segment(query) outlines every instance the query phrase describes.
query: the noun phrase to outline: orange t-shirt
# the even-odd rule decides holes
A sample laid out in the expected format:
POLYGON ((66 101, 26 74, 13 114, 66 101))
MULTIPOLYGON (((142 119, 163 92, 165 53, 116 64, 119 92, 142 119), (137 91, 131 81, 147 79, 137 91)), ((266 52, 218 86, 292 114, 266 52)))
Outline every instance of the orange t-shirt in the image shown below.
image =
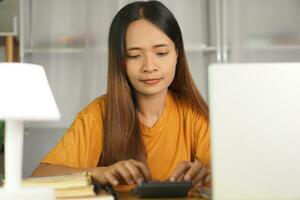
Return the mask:
MULTIPOLYGON (((173 96, 171 92, 167 93, 166 106, 161 117, 152 128, 147 127, 141 123, 142 135, 147 154, 147 162, 152 178, 162 180, 168 179, 180 161, 192 161, 196 158, 207 166, 210 161, 210 137, 208 121, 205 117, 197 114, 189 107, 180 102, 173 96)), ((44 163, 54 164, 77 168, 81 168, 96 167, 103 147, 103 118, 105 110, 105 95, 96 99, 80 112, 71 126, 59 142, 45 157, 41 162, 44 163)))

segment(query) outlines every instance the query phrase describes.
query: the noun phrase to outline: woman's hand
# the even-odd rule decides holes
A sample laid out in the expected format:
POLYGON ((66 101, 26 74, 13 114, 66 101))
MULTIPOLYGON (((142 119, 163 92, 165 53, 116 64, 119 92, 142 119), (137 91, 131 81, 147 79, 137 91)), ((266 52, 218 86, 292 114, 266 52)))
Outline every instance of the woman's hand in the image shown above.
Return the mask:
POLYGON ((107 167, 101 167, 95 168, 92 172, 92 176, 102 184, 110 184, 115 186, 121 184, 126 184, 126 183, 130 185, 135 184, 139 184, 149 179, 150 177, 150 173, 148 168, 144 163, 132 159, 128 160, 120 161, 114 164, 107 167))
POLYGON ((204 166, 201 162, 196 159, 195 160, 194 162, 184 161, 179 163, 170 178, 170 181, 173 182, 178 181, 176 182, 183 181, 192 181, 195 187, 199 187, 205 184, 206 184, 210 183, 211 177, 210 169, 204 166))

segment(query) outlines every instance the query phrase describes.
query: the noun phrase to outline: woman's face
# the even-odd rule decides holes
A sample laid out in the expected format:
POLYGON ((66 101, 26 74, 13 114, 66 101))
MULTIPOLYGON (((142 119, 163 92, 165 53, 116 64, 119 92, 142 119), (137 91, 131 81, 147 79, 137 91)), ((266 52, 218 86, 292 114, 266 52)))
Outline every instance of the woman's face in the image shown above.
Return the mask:
POLYGON ((177 59, 177 53, 174 42, 163 32, 153 24, 143 19, 132 22, 128 27, 125 38, 126 58, 126 71, 130 82, 134 88, 137 95, 155 95, 164 92, 166 92, 169 86, 173 81, 175 74, 177 59))

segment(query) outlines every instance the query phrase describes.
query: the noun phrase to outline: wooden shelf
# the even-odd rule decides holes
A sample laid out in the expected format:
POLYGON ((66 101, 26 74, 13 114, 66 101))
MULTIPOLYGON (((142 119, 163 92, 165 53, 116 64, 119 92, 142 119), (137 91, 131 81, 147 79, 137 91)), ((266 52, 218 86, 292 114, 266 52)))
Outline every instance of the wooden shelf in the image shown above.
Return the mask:
POLYGON ((9 34, 5 35, 2 31, 0 37, 3 37, 4 39, 5 57, 5 62, 18 62, 18 44, 17 40, 14 35, 15 34, 9 34))

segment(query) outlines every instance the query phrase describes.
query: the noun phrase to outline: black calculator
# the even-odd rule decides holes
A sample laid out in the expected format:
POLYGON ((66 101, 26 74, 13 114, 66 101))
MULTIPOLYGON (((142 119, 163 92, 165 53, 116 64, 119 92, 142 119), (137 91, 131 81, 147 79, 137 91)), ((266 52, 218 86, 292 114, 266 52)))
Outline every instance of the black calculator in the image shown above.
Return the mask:
POLYGON ((167 198, 186 197, 193 184, 191 183, 193 182, 185 181, 183 182, 145 182, 141 184, 136 186, 133 190, 133 194, 139 197, 140 198, 167 198))

